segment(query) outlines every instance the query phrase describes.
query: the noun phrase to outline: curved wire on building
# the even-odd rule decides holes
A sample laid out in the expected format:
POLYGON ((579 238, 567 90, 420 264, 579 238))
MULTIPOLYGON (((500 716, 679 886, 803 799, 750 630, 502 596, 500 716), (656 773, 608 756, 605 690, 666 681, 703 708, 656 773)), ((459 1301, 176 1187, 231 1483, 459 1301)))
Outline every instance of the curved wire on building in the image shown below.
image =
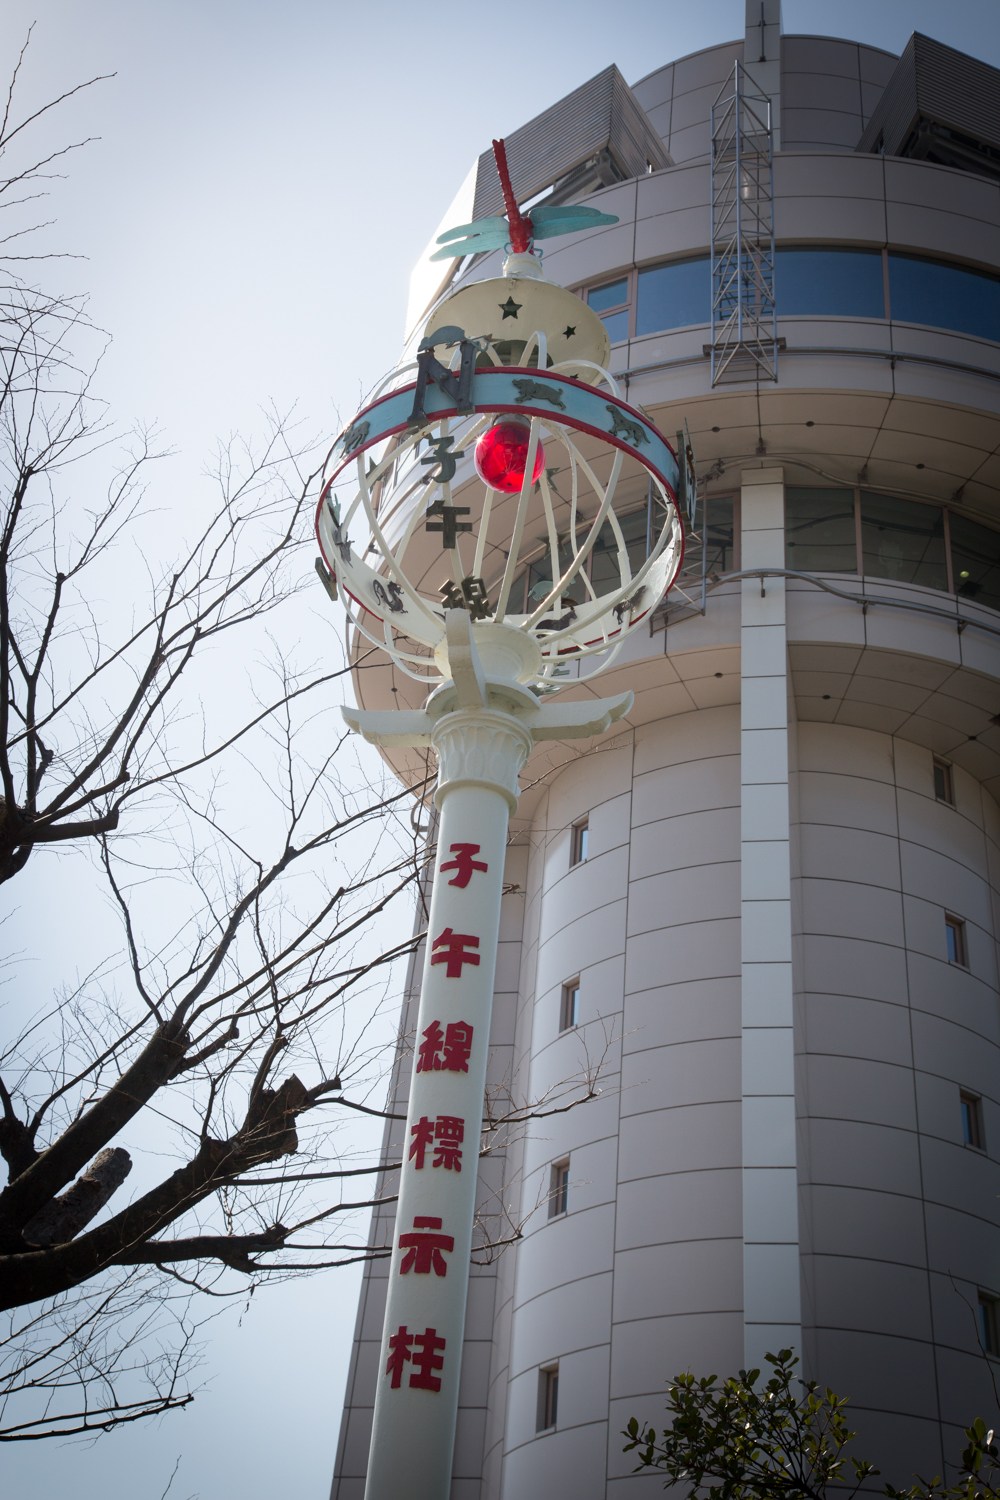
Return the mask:
MULTIPOLYGON (((586 201, 620 222, 554 241, 544 272, 597 310, 613 339, 611 370, 662 431, 690 444, 697 473, 683 574, 646 630, 630 639, 599 691, 634 690, 635 709, 604 742, 539 744, 525 768, 509 849, 489 1074, 499 1094, 554 1110, 597 1071, 599 1098, 500 1135, 479 1169, 483 1235, 516 1242, 472 1268, 452 1495, 463 1500, 598 1500, 636 1487, 620 1433, 630 1416, 661 1426, 666 1382, 678 1371, 730 1374, 794 1345, 805 1376, 848 1396, 862 1451, 897 1485, 955 1462, 962 1427, 992 1409, 1000 1274, 1000 1019, 996 946, 1000 876, 1000 73, 918 35, 899 58, 851 41, 779 34, 777 0, 753 1, 745 37, 660 66, 629 89, 612 67, 507 139, 519 200, 586 201), (771 139, 751 143, 773 171, 732 190, 755 211, 757 289, 746 292, 753 329, 731 360, 718 303, 726 153, 712 107, 733 93, 734 65, 747 99, 770 101, 771 139)), ((365 1272, 333 1491, 334 1500, 361 1500, 387 1262, 375 1261, 365 1272)), ((447 289, 500 273, 500 251, 448 270, 423 260, 413 275, 408 340, 447 289)), ((418 705, 418 686, 368 661, 355 686, 363 706, 418 705)), ((442 228, 495 209, 485 158, 462 186, 442 228)), ((651 499, 639 491, 622 531, 640 563, 649 544, 651 499)), ((421 751, 385 752, 404 780, 427 775, 421 751)), ((391 1205, 373 1216, 372 1245, 392 1243, 391 1205)), ((420 967, 410 973, 400 1027, 409 1032, 420 967)), ((393 1085, 394 1114, 405 1116, 408 1060, 393 1085)), ((389 1124, 386 1159, 399 1160, 399 1125, 389 1124)))

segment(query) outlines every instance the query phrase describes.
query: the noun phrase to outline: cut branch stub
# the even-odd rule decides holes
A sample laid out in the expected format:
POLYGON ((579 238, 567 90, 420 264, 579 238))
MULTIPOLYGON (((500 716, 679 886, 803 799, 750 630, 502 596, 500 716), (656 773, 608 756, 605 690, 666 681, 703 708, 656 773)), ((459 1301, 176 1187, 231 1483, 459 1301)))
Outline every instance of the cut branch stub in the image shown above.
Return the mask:
POLYGON ((73 1186, 60 1196, 55 1198, 34 1216, 24 1228, 23 1237, 27 1243, 41 1247, 67 1243, 99 1212, 132 1170, 132 1162, 128 1152, 121 1148, 110 1148, 101 1151, 73 1186))

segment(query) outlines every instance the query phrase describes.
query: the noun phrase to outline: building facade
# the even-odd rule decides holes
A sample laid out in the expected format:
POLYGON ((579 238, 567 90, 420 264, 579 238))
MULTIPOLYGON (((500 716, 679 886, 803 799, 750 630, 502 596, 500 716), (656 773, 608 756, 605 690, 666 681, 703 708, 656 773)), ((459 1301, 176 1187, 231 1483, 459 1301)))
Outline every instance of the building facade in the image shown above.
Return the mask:
MULTIPOLYGON (((863 1451, 895 1482, 942 1471, 974 1416, 992 1419, 1000 1276, 1000 1025, 996 944, 1000 882, 1000 74, 918 35, 900 58, 848 41, 781 34, 778 0, 753 1, 744 37, 662 66, 628 90, 612 68, 508 140, 517 195, 589 202, 620 222, 559 240, 543 259, 547 277, 577 292, 605 318, 625 392, 668 435, 689 434, 699 480, 681 584, 594 691, 635 690, 635 710, 602 743, 538 746, 525 769, 510 845, 492 1038, 495 1096, 538 1105, 539 1117, 497 1139, 479 1174, 485 1228, 520 1238, 472 1269, 452 1496, 457 1500, 595 1500, 661 1484, 633 1474, 619 1434, 631 1416, 660 1425, 666 1383, 677 1371, 729 1374, 785 1344, 801 1354, 804 1375, 849 1396, 863 1451), (772 101, 775 371, 736 364, 713 385, 713 201, 712 108, 739 64, 746 89, 772 101), (597 1074, 598 1098, 560 1114, 569 1087, 597 1074)), ((384 1262, 364 1276, 332 1500, 361 1500, 384 1299, 384 1262)), ((357 679, 365 707, 407 701, 388 664, 357 679)), ((491 188, 477 163, 441 227, 472 218, 491 188)), ((424 262, 414 275, 409 338, 445 288, 424 262)), ((457 268, 469 280, 500 274, 498 254, 457 268)), ((403 1050, 391 1096, 403 1114, 411 1059, 403 1050)), ((392 1243, 391 1208, 373 1216, 372 1244, 392 1243)), ((405 1038, 420 981, 413 966, 400 1025, 405 1038)), ((637 502, 632 545, 644 547, 647 513, 637 502)), ((385 1160, 399 1160, 401 1126, 389 1126, 385 1160)))

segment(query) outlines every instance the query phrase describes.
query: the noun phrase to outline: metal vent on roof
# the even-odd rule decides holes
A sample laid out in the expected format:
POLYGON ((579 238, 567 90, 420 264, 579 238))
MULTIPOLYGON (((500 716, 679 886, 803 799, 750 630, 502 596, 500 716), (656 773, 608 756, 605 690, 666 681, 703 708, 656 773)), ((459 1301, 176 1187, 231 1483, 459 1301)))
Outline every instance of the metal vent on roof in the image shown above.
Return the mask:
MULTIPOLYGON (((660 139, 617 67, 613 64, 504 139, 514 192, 521 203, 554 186, 553 201, 566 201, 592 192, 600 186, 644 175, 647 171, 671 166, 671 160, 660 139)), ((480 155, 473 218, 503 213, 505 205, 491 150, 480 155)))
POLYGON ((911 37, 855 150, 921 159, 966 170, 996 179, 1000 177, 1000 70, 915 31, 911 37))

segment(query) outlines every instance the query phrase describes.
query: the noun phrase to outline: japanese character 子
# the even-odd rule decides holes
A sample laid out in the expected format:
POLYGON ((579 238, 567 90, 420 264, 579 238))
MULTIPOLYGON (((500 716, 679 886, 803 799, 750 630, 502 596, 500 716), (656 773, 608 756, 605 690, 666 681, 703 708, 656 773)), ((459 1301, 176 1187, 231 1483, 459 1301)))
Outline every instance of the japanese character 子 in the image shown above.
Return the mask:
POLYGON ((414 1341, 420 1350, 410 1356, 414 1364, 419 1367, 419 1373, 411 1373, 409 1381, 410 1387, 435 1391, 440 1391, 442 1381, 430 1372, 443 1369, 444 1360, 436 1354, 436 1350, 444 1350, 447 1341, 442 1337, 438 1337, 435 1328, 427 1327, 423 1334, 415 1334, 414 1341))
POLYGON ((412 1358, 410 1350, 415 1336, 408 1333, 407 1325, 401 1325, 396 1333, 390 1336, 389 1343, 390 1354, 386 1367, 386 1374, 391 1375, 391 1389, 400 1388, 404 1363, 412 1358))
POLYGON ((435 1152, 432 1166, 461 1172, 461 1164, 462 1152, 459 1148, 464 1138, 464 1118, 443 1115, 437 1117, 434 1133, 436 1138, 435 1152))
POLYGON ((408 1159, 415 1162, 415 1170, 423 1169, 426 1149, 433 1144, 435 1136, 435 1126, 427 1116, 423 1116, 411 1129, 412 1140, 410 1146, 408 1159))
POLYGON ((449 1023, 443 1033, 439 1022, 435 1019, 422 1033, 424 1040, 418 1048, 417 1072, 441 1071, 468 1072, 468 1059, 470 1054, 474 1027, 465 1022, 449 1023), (443 1057, 439 1056, 443 1049, 443 1057))
MULTIPOLYGON (((431 466, 441 464, 437 474, 427 476, 441 483, 450 482, 455 476, 458 459, 464 456, 464 450, 447 451, 456 440, 451 436, 443 436, 436 439, 428 437, 427 440, 430 451, 419 460, 423 466, 431 466)), ((462 528, 464 530, 471 530, 471 524, 462 528)), ((466 508, 462 513, 469 513, 466 508)))
POLYGON ((465 934, 456 934, 451 927, 446 927, 432 943, 431 965, 446 964, 446 974, 448 978, 461 978, 463 964, 480 965, 480 954, 465 951, 466 945, 472 948, 479 948, 480 940, 477 936, 465 934))
POLYGON ((456 858, 440 866, 440 873, 454 870, 458 872, 447 884, 462 889, 468 886, 473 872, 485 872, 489 869, 487 863, 474 860, 472 856, 480 852, 481 845, 468 843, 455 843, 450 845, 450 851, 456 858))
MULTIPOLYGON (((400 1264, 399 1271, 403 1276, 412 1270, 417 1274, 430 1274, 432 1269, 437 1276, 444 1277, 447 1273, 447 1265, 442 1252, 451 1252, 454 1247, 454 1236, 433 1232, 403 1234, 399 1238, 399 1248, 407 1251, 400 1264)), ((417 1216, 414 1220, 414 1230, 431 1231, 440 1231, 443 1222, 439 1217, 417 1216)))

